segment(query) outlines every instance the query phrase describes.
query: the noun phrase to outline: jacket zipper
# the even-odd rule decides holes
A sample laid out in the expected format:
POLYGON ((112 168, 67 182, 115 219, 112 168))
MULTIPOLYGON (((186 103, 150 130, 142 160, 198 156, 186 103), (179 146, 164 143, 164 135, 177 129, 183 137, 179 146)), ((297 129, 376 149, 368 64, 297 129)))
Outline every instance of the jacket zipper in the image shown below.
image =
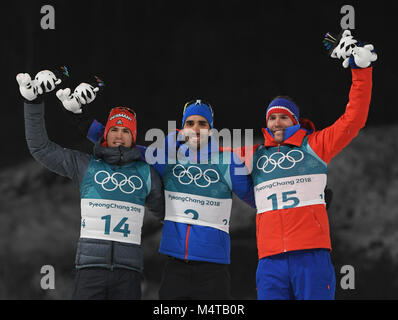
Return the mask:
POLYGON ((287 251, 286 248, 285 238, 284 231, 283 221, 281 213, 279 213, 281 224, 282 238, 283 248, 283 252, 286 252, 287 251))
MULTIPOLYGON (((284 229, 282 215, 283 214, 279 213, 281 223, 282 239, 283 246, 283 250, 284 252, 288 251, 286 249, 286 244, 285 240, 284 229)), ((280 152, 280 144, 278 144, 278 152, 280 152)))
POLYGON ((124 161, 124 156, 122 151, 119 145, 120 159, 120 163, 119 161, 120 166, 122 166, 124 161))
POLYGON ((189 237, 190 229, 191 225, 188 225, 187 228, 186 238, 185 249, 185 260, 187 260, 188 256, 188 245, 189 237))

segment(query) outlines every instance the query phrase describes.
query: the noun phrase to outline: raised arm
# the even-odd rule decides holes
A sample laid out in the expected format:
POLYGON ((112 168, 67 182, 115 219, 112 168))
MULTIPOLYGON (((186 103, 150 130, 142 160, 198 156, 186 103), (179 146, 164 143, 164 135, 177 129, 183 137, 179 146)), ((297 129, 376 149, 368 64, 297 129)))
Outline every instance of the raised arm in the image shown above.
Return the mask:
POLYGON ((332 125, 322 130, 309 135, 308 140, 309 144, 313 150, 321 159, 327 163, 345 147, 346 147, 365 125, 367 120, 371 100, 372 84, 372 63, 377 60, 377 55, 374 51, 373 45, 369 44, 362 46, 361 42, 354 39, 349 30, 346 30, 336 39, 328 33, 324 41, 331 57, 344 60, 342 65, 346 68, 351 67, 352 77, 352 83, 349 95, 349 100, 344 114, 332 125))
POLYGON ((364 69, 352 69, 352 84, 349 96, 349 101, 346 107, 345 113, 332 125, 324 129, 309 135, 308 140, 309 144, 313 150, 321 159, 327 163, 345 147, 346 147, 365 125, 367 118, 371 99, 372 83, 372 66, 364 69))
POLYGON ((30 152, 35 159, 50 170, 62 176, 68 177, 74 181, 80 184, 87 167, 90 160, 90 155, 78 151, 64 148, 49 140, 45 127, 44 114, 44 103, 40 103, 38 104, 25 102, 24 108, 25 122, 25 132, 27 144, 30 152))

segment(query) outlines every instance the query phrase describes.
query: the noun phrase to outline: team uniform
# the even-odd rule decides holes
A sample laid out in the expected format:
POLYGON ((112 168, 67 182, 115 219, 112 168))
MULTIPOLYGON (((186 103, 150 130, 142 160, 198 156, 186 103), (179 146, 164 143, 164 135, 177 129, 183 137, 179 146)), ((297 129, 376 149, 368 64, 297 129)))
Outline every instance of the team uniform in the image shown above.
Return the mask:
POLYGON ((236 174, 237 168, 244 169, 244 164, 230 151, 220 152, 218 145, 211 138, 207 146, 199 150, 197 154, 190 153, 184 143, 176 149, 187 156, 182 160, 177 158, 175 162, 168 157, 166 164, 155 164, 155 168, 162 177, 165 190, 166 213, 159 252, 171 257, 164 271, 162 285, 160 291, 160 298, 167 299, 183 298, 206 299, 228 299, 230 295, 229 273, 227 265, 230 264, 230 243, 229 228, 233 193, 250 205, 254 206, 253 184, 249 176, 236 174), (186 269, 186 273, 180 272, 181 268, 186 269), (204 165, 200 162, 209 162, 204 165))
MULTIPOLYGON (((229 230, 233 193, 254 208, 253 184, 243 162, 231 151, 221 151, 214 139, 210 138, 206 145, 195 152, 191 152, 186 144, 179 141, 177 131, 167 136, 162 147, 154 149, 140 147, 143 156, 152 165, 162 178, 165 192, 165 215, 159 252, 169 257, 163 272, 162 282, 159 294, 159 299, 230 299, 230 277, 228 267, 230 263, 230 252, 231 248, 229 230)), ((191 105, 184 113, 183 123, 190 114, 205 115, 212 127, 212 117, 208 111, 207 106, 199 103, 191 105)), ((95 141, 101 134, 101 125, 95 120, 90 127, 88 136, 91 141, 95 141)))
POLYGON ((80 237, 77 248, 76 259, 77 274, 75 291, 73 298, 78 299, 139 299, 141 295, 142 250, 141 245, 141 231, 146 206, 161 220, 164 215, 164 201, 162 184, 158 175, 149 165, 140 160, 141 155, 137 148, 128 148, 121 146, 117 148, 110 148, 105 146, 99 140, 95 145, 93 155, 88 154, 64 148, 50 141, 47 136, 44 123, 44 104, 25 103, 25 121, 26 137, 29 149, 34 158, 53 172, 70 178, 80 187, 81 209, 81 222, 80 237))
POLYGON ((372 80, 372 67, 361 69, 352 69, 352 84, 345 113, 332 125, 318 132, 308 119, 286 129, 284 141, 278 145, 269 129, 263 129, 264 144, 241 150, 242 154, 250 152, 252 156, 250 165, 253 182, 257 212, 256 221, 258 254, 259 260, 257 272, 257 291, 259 299, 333 299, 335 290, 335 276, 330 257, 331 244, 328 218, 326 208, 324 191, 327 181, 327 170, 330 160, 349 144, 366 122, 371 98, 372 80))

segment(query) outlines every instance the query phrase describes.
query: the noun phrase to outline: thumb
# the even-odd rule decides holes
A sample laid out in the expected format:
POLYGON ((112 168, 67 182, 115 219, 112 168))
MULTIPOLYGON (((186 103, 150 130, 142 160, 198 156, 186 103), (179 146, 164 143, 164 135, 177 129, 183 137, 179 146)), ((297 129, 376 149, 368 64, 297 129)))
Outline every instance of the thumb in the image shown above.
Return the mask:
POLYGON ((64 93, 67 98, 70 94, 71 92, 71 89, 69 88, 67 88, 63 90, 64 93))
POLYGON ((16 78, 17 81, 20 86, 24 86, 30 81, 31 81, 30 75, 26 73, 19 73, 16 78))
POLYGON ((64 99, 64 94, 62 89, 60 89, 56 92, 56 96, 57 96, 59 100, 63 101, 64 99))
POLYGON ((374 50, 374 46, 372 44, 368 44, 364 46, 364 48, 369 50, 372 51, 374 50))
POLYGON ((21 85, 23 78, 22 80, 23 76, 23 73, 19 73, 18 75, 17 73, 16 80, 17 81, 19 85, 21 85))
POLYGON ((351 31, 347 29, 343 32, 342 37, 343 38, 349 36, 351 36, 351 31))
POLYGON ((67 89, 63 90, 61 89, 56 92, 56 96, 57 96, 59 100, 63 102, 63 101, 67 100, 68 96, 67 89))

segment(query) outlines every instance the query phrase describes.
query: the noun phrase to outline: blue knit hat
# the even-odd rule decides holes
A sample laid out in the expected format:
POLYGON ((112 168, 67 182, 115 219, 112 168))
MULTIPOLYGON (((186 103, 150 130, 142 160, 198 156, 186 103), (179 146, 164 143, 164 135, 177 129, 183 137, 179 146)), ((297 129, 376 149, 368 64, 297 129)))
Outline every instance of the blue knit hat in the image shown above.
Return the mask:
POLYGON ((294 102, 285 98, 275 98, 270 104, 267 109, 266 114, 266 122, 268 122, 269 116, 273 113, 283 113, 289 116, 295 125, 299 123, 300 116, 299 113, 299 109, 294 102))
POLYGON ((187 118, 193 115, 199 115, 205 118, 209 124, 209 125, 212 130, 213 126, 213 120, 214 116, 212 108, 209 103, 206 102, 202 100, 195 100, 189 102, 185 104, 183 114, 182 123, 182 127, 184 127, 185 122, 187 118))

